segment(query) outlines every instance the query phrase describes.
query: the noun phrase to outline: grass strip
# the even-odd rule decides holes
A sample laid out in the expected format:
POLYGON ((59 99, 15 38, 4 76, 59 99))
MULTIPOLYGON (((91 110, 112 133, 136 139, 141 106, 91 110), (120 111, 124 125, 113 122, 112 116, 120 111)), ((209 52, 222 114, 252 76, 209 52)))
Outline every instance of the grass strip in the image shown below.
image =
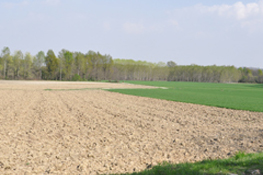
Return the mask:
POLYGON ((150 169, 145 170, 141 172, 137 172, 125 174, 121 175, 217 175, 240 174, 251 174, 253 171, 258 170, 262 173, 263 171, 263 153, 246 154, 241 151, 234 156, 230 158, 226 159, 210 160, 206 160, 194 163, 169 164, 165 162, 162 164, 155 166, 150 169))

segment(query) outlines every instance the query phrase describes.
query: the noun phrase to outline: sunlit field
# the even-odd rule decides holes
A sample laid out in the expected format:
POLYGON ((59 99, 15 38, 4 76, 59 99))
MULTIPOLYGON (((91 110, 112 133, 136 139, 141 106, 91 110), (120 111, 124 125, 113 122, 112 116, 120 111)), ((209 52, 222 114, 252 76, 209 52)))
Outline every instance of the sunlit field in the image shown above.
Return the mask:
MULTIPOLYGON (((138 85, 123 83, 89 82, 27 81, 0 81, 0 93, 1 97, 0 106, 0 174, 120 174, 125 173, 168 174, 207 174, 244 171, 261 167, 262 154, 256 154, 263 151, 263 133, 262 129, 263 123, 263 117, 262 112, 257 112, 227 109, 210 106, 122 94, 108 91, 112 89, 126 89, 131 88, 133 92, 135 88, 148 88, 145 92, 152 92, 153 86, 138 85), (253 154, 248 156, 241 152, 253 154)), ((177 91, 162 85, 162 89, 156 89, 160 91, 177 91)), ((200 91, 206 87, 199 86, 200 91)))

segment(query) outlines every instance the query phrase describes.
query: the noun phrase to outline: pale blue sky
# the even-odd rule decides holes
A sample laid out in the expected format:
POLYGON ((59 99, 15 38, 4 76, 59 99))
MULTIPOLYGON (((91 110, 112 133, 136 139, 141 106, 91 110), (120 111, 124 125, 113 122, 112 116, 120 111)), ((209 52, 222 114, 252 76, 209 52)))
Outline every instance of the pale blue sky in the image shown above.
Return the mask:
POLYGON ((254 1, 250 0, 237 1, 233 0, 223 0, 219 1, 205 0, 190 0, 186 1, 166 0, 0 0, 0 49, 7 45, 13 53, 16 50, 28 51, 33 54, 35 54, 42 49, 45 53, 49 49, 53 49, 56 54, 62 49, 67 49, 71 51, 80 51, 84 53, 88 52, 89 50, 98 51, 104 54, 109 54, 114 58, 121 58, 157 62, 161 61, 166 62, 172 60, 180 65, 198 64, 199 65, 233 65, 237 67, 243 66, 263 68, 263 0, 254 1))

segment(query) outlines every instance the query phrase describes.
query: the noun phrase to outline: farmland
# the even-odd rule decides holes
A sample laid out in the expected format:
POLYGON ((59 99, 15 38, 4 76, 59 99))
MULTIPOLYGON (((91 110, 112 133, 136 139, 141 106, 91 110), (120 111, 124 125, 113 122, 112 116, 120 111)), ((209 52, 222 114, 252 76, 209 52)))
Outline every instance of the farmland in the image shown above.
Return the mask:
POLYGON ((181 82, 172 82, 140 81, 124 81, 128 83, 159 87, 165 87, 166 89, 161 88, 148 90, 144 89, 115 89, 110 91, 133 95, 155 98, 160 99, 190 103, 227 108, 241 110, 247 110, 252 111, 263 112, 263 84, 232 84, 210 83, 181 82))
MULTIPOLYGON (((134 92, 136 88, 140 91, 154 91, 151 83, 147 86, 117 83, 79 82, 11 81, 0 81, 0 94, 1 98, 0 105, 0 174, 98 174, 135 172, 144 170, 164 161, 175 163, 200 161, 206 159, 228 158, 240 150, 249 153, 263 152, 263 133, 262 129, 263 123, 263 116, 261 112, 242 111, 188 103, 177 102, 151 98, 134 96, 112 92, 103 89, 130 89, 134 92), (141 88, 148 88, 147 90, 141 88)), ((256 92, 260 94, 260 88, 255 88, 256 92)), ((170 89, 155 89, 165 91, 170 89)), ((161 83, 161 87, 167 87, 161 83)))

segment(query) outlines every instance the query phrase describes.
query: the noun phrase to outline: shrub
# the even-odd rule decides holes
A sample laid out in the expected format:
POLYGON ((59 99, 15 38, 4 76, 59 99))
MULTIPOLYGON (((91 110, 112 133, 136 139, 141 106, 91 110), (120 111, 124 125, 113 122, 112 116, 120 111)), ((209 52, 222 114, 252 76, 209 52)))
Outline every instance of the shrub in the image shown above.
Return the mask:
POLYGON ((82 81, 82 78, 77 74, 76 74, 72 77, 72 81, 82 81))

